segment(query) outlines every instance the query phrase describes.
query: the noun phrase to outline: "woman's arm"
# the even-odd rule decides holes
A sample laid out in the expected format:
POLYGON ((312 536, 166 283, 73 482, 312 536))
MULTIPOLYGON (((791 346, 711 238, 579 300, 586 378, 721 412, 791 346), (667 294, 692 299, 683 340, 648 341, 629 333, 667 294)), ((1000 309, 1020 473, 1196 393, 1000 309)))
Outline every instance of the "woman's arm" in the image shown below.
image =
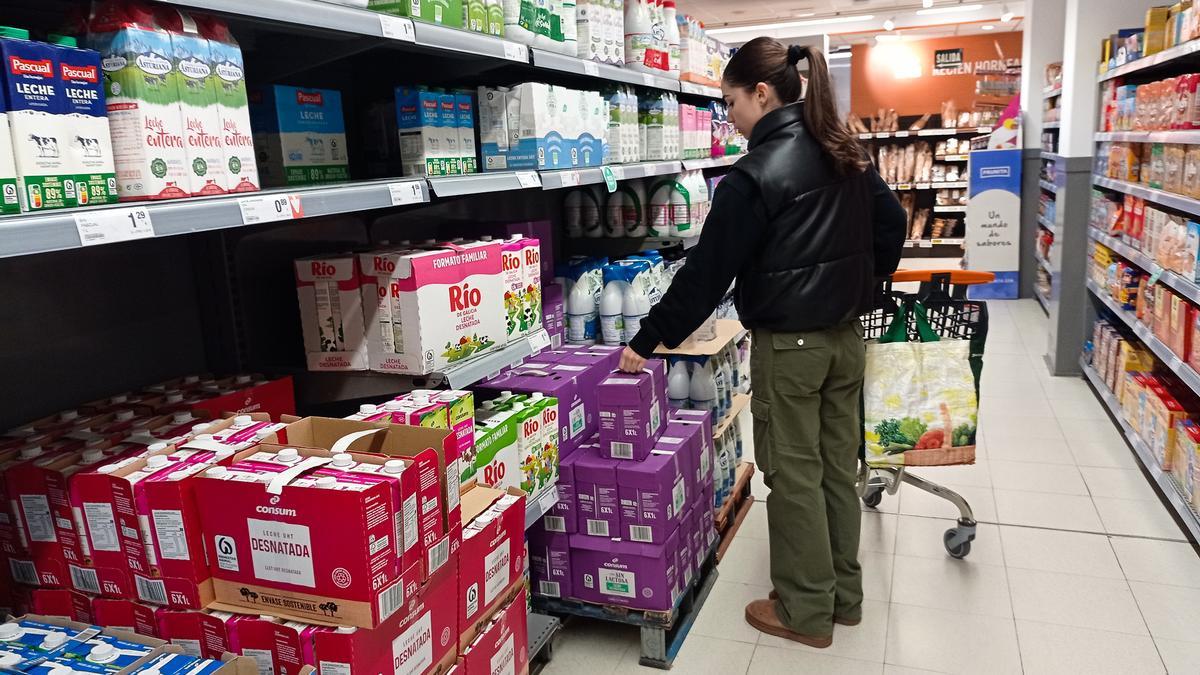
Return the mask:
POLYGON ((751 257, 766 229, 766 220, 761 201, 754 198, 756 190, 750 180, 736 171, 732 171, 722 180, 713 196, 713 202, 698 243, 690 252, 684 265, 676 274, 668 291, 642 322, 638 333, 628 346, 643 358, 651 357, 660 342, 672 348, 683 342, 716 308, 746 261, 751 257))
POLYGON ((867 169, 871 174, 874 221, 874 237, 875 277, 881 278, 890 276, 897 268, 901 259, 908 226, 907 214, 895 194, 882 179, 876 169, 872 166, 867 169))

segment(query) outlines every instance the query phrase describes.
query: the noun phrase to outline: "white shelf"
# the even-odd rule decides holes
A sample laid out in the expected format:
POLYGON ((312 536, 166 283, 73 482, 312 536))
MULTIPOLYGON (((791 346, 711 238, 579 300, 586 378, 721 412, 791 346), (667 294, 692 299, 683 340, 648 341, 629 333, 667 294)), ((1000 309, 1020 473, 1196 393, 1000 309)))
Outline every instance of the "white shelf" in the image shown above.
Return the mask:
POLYGON ((1184 496, 1171 475, 1161 469, 1145 443, 1126 421, 1120 403, 1095 370, 1081 358, 1080 362, 1083 373, 1094 389, 1098 397, 1114 418, 1138 460, 1184 525, 1193 539, 1200 540, 1200 515, 1184 496))
POLYGON ((716 99, 723 99, 722 89, 716 87, 712 87, 680 80, 679 83, 679 91, 684 94, 703 96, 716 99))
POLYGON ((1107 71, 1099 76, 1098 80, 1102 82, 1117 77, 1157 66, 1179 58, 1193 54, 1200 50, 1200 40, 1194 40, 1169 48, 1150 56, 1142 58, 1107 71))
POLYGON ((1056 86, 1045 88, 1042 90, 1043 98, 1046 99, 1052 98, 1061 95, 1062 91, 1061 85, 1056 85, 1056 86))
MULTIPOLYGON (((640 72, 609 64, 605 64, 535 48, 529 48, 534 67, 603 79, 611 81, 650 87, 677 92, 681 90, 680 82, 676 79, 668 78, 640 72)), ((722 98, 719 89, 711 98, 722 98)), ((697 95, 711 95, 706 93, 697 95)))
POLYGON ((1200 217, 1200 200, 1124 181, 1093 175, 1093 181, 1094 185, 1139 197, 1149 202, 1181 211, 1190 215, 1200 217))
MULTIPOLYGON (((1089 227, 1088 236, 1092 239, 1103 244, 1133 264, 1150 273, 1160 270, 1160 266, 1147 255, 1116 238, 1099 231, 1093 227, 1089 227)), ((1200 304, 1200 286, 1188 279, 1168 270, 1163 270, 1158 281, 1171 288, 1195 303, 1200 304)))
POLYGON ((1061 121, 1050 121, 1048 122, 1042 122, 1042 129, 1059 129, 1061 125, 1061 121))
POLYGON ((925 129, 913 131, 909 130, 904 130, 892 132, 871 132, 856 134, 861 139, 882 139, 916 137, 943 136, 951 136, 973 134, 986 134, 992 132, 992 127, 983 126, 979 127, 944 128, 925 129))
MULTIPOLYGON (((603 167, 590 167, 588 168, 547 171, 540 172, 541 186, 545 190, 566 188, 584 185, 604 183, 603 167)), ((681 162, 677 160, 610 166, 615 180, 622 180, 674 174, 681 172, 681 162)))
POLYGON ((1043 216, 1038 215, 1037 219, 1038 225, 1049 231, 1057 237, 1058 235, 1058 230, 1057 226, 1054 222, 1047 219, 1043 216))
POLYGON ((1107 292, 1089 279, 1086 284, 1088 290, 1104 304, 1121 322, 1125 323, 1146 346, 1153 352, 1155 356, 1189 388, 1200 395, 1200 375, 1177 355, 1153 333, 1151 329, 1138 320, 1133 313, 1122 308, 1107 292))
POLYGON ((1041 158, 1044 160, 1049 160, 1061 162, 1066 160, 1065 156, 1055 153, 1043 150, 1041 153, 1041 158))
POLYGON ((1057 194, 1058 190, 1058 186, 1052 182, 1044 180, 1039 180, 1039 186, 1043 189, 1047 191, 1052 193, 1057 194))
POLYGON ((1099 142, 1108 141, 1122 141, 1127 142, 1150 143, 1200 144, 1200 131, 1194 130, 1165 130, 1163 131, 1127 131, 1099 132, 1094 135, 1094 140, 1099 142))
POLYGON ((1034 296, 1041 306, 1046 313, 1048 314, 1050 310, 1049 299, 1041 293, 1040 293, 1036 287, 1033 292, 1034 296))
POLYGON ((455 176, 430 177, 428 181, 432 192, 439 197, 449 197, 542 187, 538 171, 509 171, 507 172, 486 172, 455 176))
POLYGON ((935 156, 935 161, 955 162, 962 161, 969 161, 969 154, 953 154, 951 155, 935 156))
POLYGON ((534 525, 558 503, 559 499, 557 486, 551 491, 547 492, 537 499, 527 499, 525 526, 526 531, 534 525))
POLYGON ((682 160, 682 165, 684 170, 698 170, 731 166, 744 155, 725 155, 727 156, 698 159, 686 159, 682 160))
POLYGON ((934 206, 933 209, 935 213, 964 213, 967 211, 968 207, 964 205, 952 205, 948 206, 934 206))
POLYGON ((1052 267, 1048 258, 1035 251, 1035 257, 1039 266, 1049 274, 1053 278, 1057 276, 1057 272, 1052 267))

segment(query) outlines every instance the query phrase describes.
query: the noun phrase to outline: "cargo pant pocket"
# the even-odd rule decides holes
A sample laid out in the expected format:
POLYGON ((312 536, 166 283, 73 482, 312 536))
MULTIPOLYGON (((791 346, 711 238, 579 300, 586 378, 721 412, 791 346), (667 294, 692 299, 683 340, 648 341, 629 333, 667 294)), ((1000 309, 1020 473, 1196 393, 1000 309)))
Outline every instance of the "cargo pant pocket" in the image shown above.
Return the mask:
POLYGON ((768 488, 772 487, 774 473, 772 467, 771 459, 770 424, 770 403, 753 396, 750 405, 753 425, 754 457, 756 463, 763 474, 764 482, 768 488))

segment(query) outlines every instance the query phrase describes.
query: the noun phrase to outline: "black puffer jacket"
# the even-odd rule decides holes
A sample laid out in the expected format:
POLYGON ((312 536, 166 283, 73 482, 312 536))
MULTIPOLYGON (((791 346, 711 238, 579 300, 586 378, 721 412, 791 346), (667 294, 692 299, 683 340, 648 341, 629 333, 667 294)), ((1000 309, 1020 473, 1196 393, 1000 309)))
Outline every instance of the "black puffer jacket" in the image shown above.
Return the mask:
POLYGON ((641 355, 650 356, 660 341, 671 348, 681 342, 711 313, 736 277, 735 299, 742 321, 747 327, 784 331, 817 330, 841 324, 870 310, 876 281, 897 269, 907 229, 907 215, 873 166, 850 176, 839 176, 819 143, 804 128, 802 102, 778 108, 764 116, 754 128, 747 155, 737 161, 714 194, 712 207, 699 241, 662 301, 651 311, 630 346, 641 355))

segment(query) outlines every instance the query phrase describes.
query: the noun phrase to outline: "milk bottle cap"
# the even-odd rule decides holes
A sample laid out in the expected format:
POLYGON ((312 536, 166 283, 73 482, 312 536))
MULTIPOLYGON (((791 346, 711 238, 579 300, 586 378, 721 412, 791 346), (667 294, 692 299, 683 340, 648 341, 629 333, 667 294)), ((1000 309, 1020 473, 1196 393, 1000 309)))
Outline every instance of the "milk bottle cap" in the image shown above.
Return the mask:
MULTIPOLYGON (((177 391, 166 394, 165 399, 166 403, 176 403, 183 400, 183 393, 177 391)), ((192 417, 187 413, 177 413, 177 419, 179 415, 185 415, 184 419, 179 423, 185 422, 192 417)))
POLYGON ((0 625, 0 641, 10 641, 15 639, 21 635, 23 631, 22 627, 17 623, 11 622, 0 625))
POLYGON ((4 667, 6 668, 15 666, 24 660, 20 655, 9 652, 0 653, 0 667, 4 667))
POLYGON ((146 461, 146 468, 151 469, 155 469, 162 468, 170 463, 166 455, 155 455, 150 457, 146 461))
POLYGON ((358 412, 362 415, 368 415, 376 413, 378 411, 378 407, 374 404, 360 404, 358 412))
POLYGON ((114 416, 115 421, 127 421, 133 419, 135 415, 134 411, 130 410, 120 410, 114 416))
POLYGON ((67 641, 67 634, 60 632, 51 632, 45 636, 40 646, 46 649, 53 649, 59 647, 67 641))
POLYGON ((147 446, 147 452, 159 452, 166 449, 168 447, 167 443, 163 442, 156 442, 147 446))
POLYGON ((63 411, 60 415, 60 421, 72 421, 79 418, 79 414, 77 410, 70 410, 68 411, 63 411))
MULTIPOLYGON (((176 424, 184 424, 194 419, 190 412, 182 411, 184 412, 177 412, 172 415, 172 422, 176 424)), ((175 394, 167 396, 169 400, 173 396, 179 396, 175 401, 182 400, 182 394, 175 394)))
POLYGON ((238 415, 234 417, 234 426, 239 427, 250 426, 253 422, 251 416, 247 415, 238 415))
POLYGON ((96 448, 86 450, 82 455, 81 458, 82 463, 87 464, 92 464, 104 458, 103 450, 96 448))
POLYGON ((108 464, 98 468, 96 472, 103 474, 110 474, 114 472, 120 468, 120 464, 108 464))
POLYGON ((404 469, 404 461, 392 459, 385 462, 383 470, 384 473, 402 473, 404 469))
POLYGON ((394 401, 389 401, 384 404, 383 407, 385 411, 392 412, 400 410, 403 408, 403 401, 392 400, 394 401))
POLYGON ((250 382, 252 378, 248 375, 242 374, 244 375, 239 375, 235 377, 235 383, 240 384, 244 384, 250 382))
POLYGON ((20 457, 22 459, 31 459, 40 456, 43 452, 43 448, 40 446, 29 446, 21 450, 20 457))
POLYGON ((88 661, 100 663, 105 663, 116 659, 117 655, 115 648, 110 644, 105 642, 94 645, 86 657, 88 661))
POLYGON ((204 475, 215 478, 219 478, 229 473, 229 471, 226 467, 222 466, 216 466, 208 469, 204 475))
POLYGON ((59 34, 47 34, 47 41, 53 44, 60 46, 73 48, 77 47, 77 41, 75 37, 59 34))
POLYGON ((298 451, 294 448, 283 448, 278 452, 276 457, 278 461, 286 463, 293 463, 299 461, 299 456, 298 451))
POLYGON ((192 434, 196 435, 198 434, 202 434, 207 431, 211 427, 210 423, 199 423, 192 426, 191 429, 192 434))
POLYGON ((353 457, 348 453, 338 453, 333 456, 329 466, 336 468, 344 468, 353 465, 353 457))
POLYGON ((48 673, 48 675, 74 675, 75 671, 70 667, 60 664, 52 664, 48 673))
POLYGON ((336 478, 329 476, 325 476, 317 478, 316 483, 316 487, 326 488, 330 488, 336 486, 336 478))
POLYGON ((198 434, 194 437, 194 440, 201 441, 210 441, 214 440, 213 434, 202 433, 198 434))

